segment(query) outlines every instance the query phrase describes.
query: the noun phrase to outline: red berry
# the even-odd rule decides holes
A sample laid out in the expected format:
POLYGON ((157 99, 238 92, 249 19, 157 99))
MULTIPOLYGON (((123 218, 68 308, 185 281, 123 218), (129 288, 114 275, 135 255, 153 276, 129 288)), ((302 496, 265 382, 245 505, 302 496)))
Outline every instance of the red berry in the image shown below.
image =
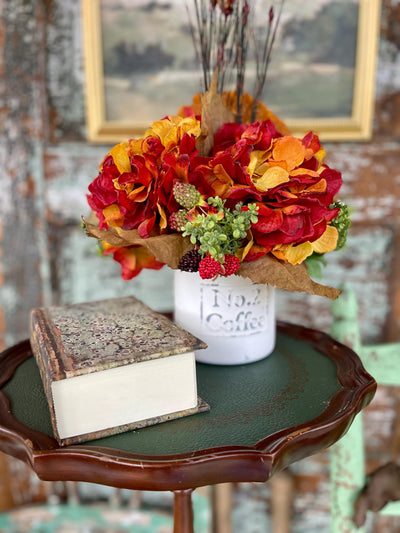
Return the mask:
POLYGON ((223 275, 226 277, 236 273, 240 266, 240 260, 235 256, 231 254, 226 254, 225 257, 225 261, 223 266, 225 271, 223 275))
POLYGON ((221 272, 221 264, 216 260, 210 256, 207 256, 201 260, 199 266, 199 273, 202 279, 212 279, 221 272))

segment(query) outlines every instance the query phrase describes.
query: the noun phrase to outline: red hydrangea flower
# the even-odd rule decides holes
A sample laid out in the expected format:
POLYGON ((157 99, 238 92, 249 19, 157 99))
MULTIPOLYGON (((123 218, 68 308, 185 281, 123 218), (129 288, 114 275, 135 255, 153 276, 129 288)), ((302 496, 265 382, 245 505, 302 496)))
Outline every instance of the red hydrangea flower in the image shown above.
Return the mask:
POLYGON ((166 230, 169 215, 180 207, 172 195, 174 181, 188 181, 188 177, 190 161, 197 153, 195 142, 200 133, 200 122, 193 118, 168 117, 165 119, 154 123, 143 138, 120 144, 114 147, 103 163, 98 176, 89 186, 88 203, 98 217, 100 228, 118 227, 124 230, 138 229, 139 235, 143 238, 147 238, 156 226, 158 232, 166 230))
MULTIPOLYGON (((283 136, 277 132, 271 121, 255 122, 246 128, 242 125, 226 124, 217 132, 212 156, 195 168, 189 175, 189 179, 205 196, 219 196, 226 200, 227 207, 233 207, 239 200, 245 203, 256 202, 259 208, 258 221, 252 228, 255 250, 247 253, 246 260, 253 260, 259 258, 261 254, 277 251, 278 258, 286 260, 286 246, 296 246, 317 241, 326 233, 330 221, 337 216, 339 210, 329 208, 342 183, 340 173, 323 164, 324 152, 316 135, 310 132, 302 140, 289 135, 283 136)), ((325 238, 325 247, 332 250, 336 246, 335 231, 329 229, 329 244, 325 238)), ((308 246, 300 257, 304 260, 304 253, 311 254, 313 249, 308 246)))

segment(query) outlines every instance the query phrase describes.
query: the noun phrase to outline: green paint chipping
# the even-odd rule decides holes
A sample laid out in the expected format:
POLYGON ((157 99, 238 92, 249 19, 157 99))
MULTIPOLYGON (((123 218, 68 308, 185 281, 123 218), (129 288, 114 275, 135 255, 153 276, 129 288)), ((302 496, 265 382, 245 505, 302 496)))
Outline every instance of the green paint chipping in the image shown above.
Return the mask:
MULTIPOLYGON (((366 482, 364 440, 362 414, 358 414, 347 434, 330 449, 331 465, 331 533, 338 533, 344 531, 351 533, 362 533, 367 531, 367 527, 356 528, 352 519, 354 512, 354 502, 366 482)), ((332 303, 332 314, 334 319, 331 328, 331 333, 334 338, 354 349, 359 356, 365 368, 376 380, 378 384, 400 386, 400 376, 398 371, 400 364, 400 343, 392 343, 370 346, 364 346, 361 341, 358 320, 358 305, 355 293, 348 283, 342 286, 342 293, 338 299, 332 303)), ((400 515, 400 501, 386 510, 387 514, 400 515)))

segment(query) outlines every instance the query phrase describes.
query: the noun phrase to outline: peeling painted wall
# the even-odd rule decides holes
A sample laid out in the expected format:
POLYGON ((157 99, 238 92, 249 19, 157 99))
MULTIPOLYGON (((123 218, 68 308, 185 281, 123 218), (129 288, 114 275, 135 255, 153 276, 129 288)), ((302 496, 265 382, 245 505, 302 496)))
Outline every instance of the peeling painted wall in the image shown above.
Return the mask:
MULTIPOLYGON (((0 347, 9 346, 28 335, 27 321, 29 309, 38 305, 65 303, 133 293, 157 309, 166 310, 172 308, 172 278, 171 271, 145 272, 132 282, 122 282, 118 264, 96 256, 96 242, 86 239, 80 228, 80 217, 87 212, 85 194, 88 183, 96 175, 98 165, 108 147, 88 144, 85 140, 84 83, 80 0, 0 0, 0 192, 0 347)), ((330 164, 344 173, 343 199, 354 208, 353 229, 346 249, 329 257, 323 280, 333 285, 348 281, 353 284, 359 300, 364 342, 400 340, 400 143, 400 1, 382 0, 382 25, 376 86, 376 108, 373 140, 365 143, 337 143, 326 146, 330 164)), ((327 460, 324 455, 302 462, 293 469, 298 489, 296 513, 306 521, 303 531, 312 531, 311 525, 327 531, 327 460), (315 491, 325 496, 325 506, 312 498, 315 491), (315 511, 310 511, 310 501, 315 511)), ((278 296, 278 314, 280 318, 327 330, 330 320, 329 303, 315 297, 281 292, 278 296)), ((374 440, 374 461, 387 456, 395 421, 399 419, 398 402, 390 402, 394 392, 383 390, 371 417, 389 419, 386 441, 378 430, 374 440)), ((247 490, 248 501, 257 501, 258 495, 247 490)), ((367 427, 377 429, 372 420, 367 427)), ((242 493, 238 487, 237 497, 241 499, 242 493)))

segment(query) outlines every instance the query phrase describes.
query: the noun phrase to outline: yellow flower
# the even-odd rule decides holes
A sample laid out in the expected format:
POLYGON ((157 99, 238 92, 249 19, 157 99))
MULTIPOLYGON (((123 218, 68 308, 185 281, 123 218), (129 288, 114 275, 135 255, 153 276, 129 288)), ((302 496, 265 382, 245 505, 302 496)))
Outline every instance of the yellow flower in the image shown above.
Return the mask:
POLYGON ((152 137, 157 136, 167 151, 179 144, 185 133, 190 135, 194 135, 196 138, 200 136, 201 130, 201 126, 199 121, 191 117, 184 118, 175 116, 171 116, 164 119, 154 122, 151 126, 145 133, 145 137, 152 137))
POLYGON ((334 226, 328 225, 324 233, 316 240, 312 242, 308 241, 299 245, 278 245, 271 251, 277 258, 294 265, 301 264, 304 260, 315 252, 321 254, 335 250, 337 245, 338 237, 338 231, 334 226))
POLYGON ((128 153, 129 144, 125 142, 126 143, 120 143, 113 147, 109 154, 113 157, 114 162, 117 167, 119 172, 122 174, 125 172, 131 172, 131 166, 128 153))
POLYGON ((109 226, 114 227, 119 227, 123 226, 124 218, 121 214, 118 205, 114 204, 111 205, 106 207, 103 211, 103 213, 105 221, 109 226))
POLYGON ((270 155, 270 151, 255 151, 250 154, 250 162, 247 168, 247 171, 254 185, 258 191, 264 192, 290 180, 289 172, 280 166, 273 166, 267 161, 270 155))

